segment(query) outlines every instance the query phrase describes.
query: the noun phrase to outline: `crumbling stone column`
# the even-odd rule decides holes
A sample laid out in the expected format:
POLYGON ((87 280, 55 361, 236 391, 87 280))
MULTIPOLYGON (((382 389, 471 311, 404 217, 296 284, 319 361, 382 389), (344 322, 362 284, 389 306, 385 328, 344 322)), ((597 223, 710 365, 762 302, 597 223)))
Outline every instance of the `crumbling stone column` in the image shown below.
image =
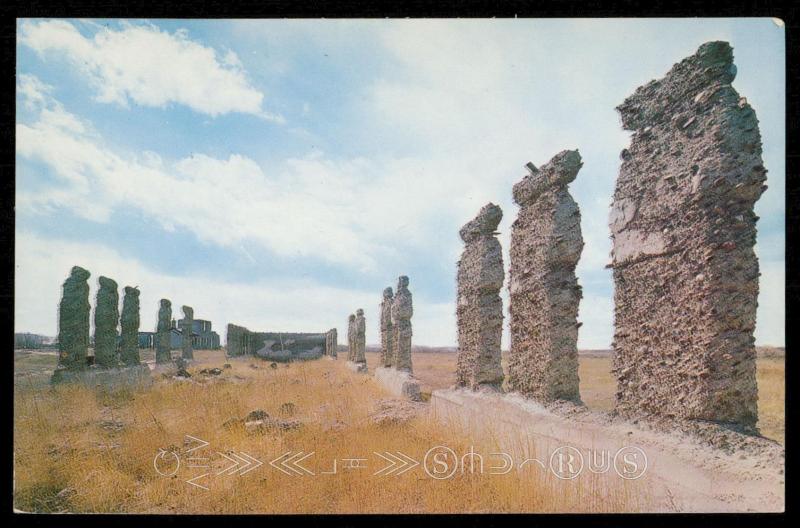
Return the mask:
POLYGON ((365 346, 366 342, 365 335, 366 324, 363 309, 359 308, 356 313, 355 324, 355 343, 354 362, 359 363, 366 363, 365 350, 365 346))
POLYGON ((87 358, 90 339, 90 310, 88 277, 90 277, 90 272, 78 266, 74 266, 71 270, 70 275, 63 284, 63 291, 61 300, 59 304, 59 329, 58 333, 59 353, 58 367, 72 370, 79 370, 87 367, 87 358))
POLYGON ((380 306, 381 353, 381 365, 385 367, 391 367, 393 364, 393 347, 394 335, 391 317, 391 309, 393 301, 393 291, 391 287, 386 287, 383 292, 383 299, 380 306))
POLYGON ((766 187, 757 117, 748 103, 731 85, 736 73, 731 46, 725 42, 707 42, 695 54, 674 65, 664 78, 644 85, 618 107, 624 129, 633 131, 630 147, 622 151, 622 161, 609 220, 613 241, 612 262, 615 290, 614 372, 619 382, 615 408, 623 416, 717 421, 755 427, 757 419, 757 395, 754 338, 759 276, 758 261, 753 249, 756 239, 754 205, 766 187))
POLYGON ((540 401, 568 400, 579 401, 579 387, 577 345, 578 329, 577 314, 582 293, 575 274, 575 269, 583 247, 578 207, 566 188, 576 177, 582 163, 579 152, 564 150, 539 169, 528 163, 529 174, 513 187, 513 196, 520 209, 512 228, 509 279, 511 331, 511 346, 508 375, 509 388, 540 401))
POLYGON ((327 332, 326 339, 326 355, 333 358, 337 358, 338 354, 337 352, 338 344, 337 330, 334 327, 327 332))
POLYGON ((117 284, 114 280, 100 275, 98 280, 99 284, 96 300, 94 321, 95 327, 94 349, 95 365, 104 368, 118 367, 117 329, 119 321, 119 297, 117 289, 117 284))
POLYGON ((167 363, 171 362, 171 341, 170 337, 172 313, 171 308, 171 302, 166 299, 161 299, 158 315, 156 338, 156 363, 167 363))
POLYGON ((139 348, 138 341, 138 333, 140 324, 139 301, 139 289, 127 286, 124 288, 124 296, 121 317, 121 339, 120 358, 122 363, 126 366, 136 366, 140 364, 139 348))
POLYGON ((352 362, 355 361, 355 321, 356 317, 354 314, 350 314, 348 318, 348 355, 347 360, 352 362))
POLYGON ((410 319, 413 315, 413 310, 412 295, 408 289, 409 279, 407 276, 399 276, 397 290, 392 305, 391 313, 394 336, 394 367, 398 370, 412 372, 411 349, 412 331, 412 327, 410 319))
POLYGON ((184 315, 181 331, 182 335, 182 358, 191 360, 193 357, 193 345, 192 341, 193 325, 193 309, 188 306, 182 306, 182 310, 184 315))
POLYGON ((495 232, 502 217, 502 210, 496 205, 489 203, 481 209, 477 216, 461 228, 460 235, 466 246, 458 264, 457 285, 457 314, 458 336, 457 385, 475 389, 482 386, 500 388, 503 380, 503 372, 501 364, 502 300, 499 295, 505 276, 503 268, 502 250, 495 232))

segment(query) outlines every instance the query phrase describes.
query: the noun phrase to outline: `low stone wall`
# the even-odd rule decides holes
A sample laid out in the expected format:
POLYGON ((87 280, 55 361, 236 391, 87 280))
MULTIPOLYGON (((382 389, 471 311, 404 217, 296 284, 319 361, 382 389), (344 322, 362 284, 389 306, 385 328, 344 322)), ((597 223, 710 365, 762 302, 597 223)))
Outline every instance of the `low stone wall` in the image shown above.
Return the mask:
POLYGON ((646 512, 693 512, 782 511, 784 507, 784 449, 772 441, 720 429, 717 433, 730 448, 726 450, 717 449, 686 433, 655 431, 628 422, 613 420, 608 414, 592 412, 580 405, 564 402, 548 408, 514 393, 507 394, 459 389, 433 391, 430 410, 437 420, 460 429, 474 439, 483 438, 491 439, 517 463, 534 457, 541 462, 526 465, 523 471, 549 471, 557 453, 574 454, 576 467, 579 459, 573 448, 582 454, 585 467, 576 479, 602 477, 617 480, 617 485, 625 484, 614 468, 625 464, 625 454, 639 456, 639 468, 646 467, 641 463, 646 456, 647 467, 633 485, 640 485, 650 493, 650 503, 642 505, 646 512), (606 451, 612 457, 626 448, 607 472, 601 475, 588 469, 592 455, 606 451), (643 456, 633 448, 642 449, 643 456))
POLYGON ((398 397, 408 398, 412 401, 421 401, 421 394, 419 381, 407 372, 398 370, 391 368, 379 367, 375 369, 374 376, 376 380, 388 391, 392 394, 398 397))

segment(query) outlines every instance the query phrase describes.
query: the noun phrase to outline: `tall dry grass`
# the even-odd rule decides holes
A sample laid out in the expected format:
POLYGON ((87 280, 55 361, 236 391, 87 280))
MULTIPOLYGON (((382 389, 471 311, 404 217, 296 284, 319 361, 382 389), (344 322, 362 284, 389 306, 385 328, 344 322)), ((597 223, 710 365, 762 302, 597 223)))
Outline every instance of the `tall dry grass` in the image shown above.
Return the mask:
POLYGON ((375 403, 387 397, 369 376, 357 375, 344 368, 343 363, 324 360, 271 368, 267 362, 233 359, 221 376, 206 378, 196 372, 202 367, 220 367, 226 361, 220 353, 199 353, 192 382, 159 379, 150 389, 111 391, 65 385, 44 389, 20 382, 15 390, 14 507, 26 511, 190 513, 554 512, 637 511, 642 505, 643 492, 627 481, 613 484, 588 477, 564 482, 532 466, 504 475, 457 473, 453 479, 433 480, 419 466, 399 476, 372 475, 386 463, 373 453, 400 451, 418 460, 434 445, 445 445, 462 454, 473 445, 476 452, 487 454, 497 447, 489 443, 479 444, 421 416, 404 423, 380 425, 371 418, 375 403), (252 434, 231 419, 242 418, 254 409, 264 409, 271 417, 301 420, 301 429, 252 434), (287 451, 313 453, 303 464, 317 475, 287 476, 266 463, 287 451), (230 463, 216 453, 246 452, 265 463, 244 475, 214 475, 230 463), (161 449, 179 453, 183 464, 173 477, 160 476, 154 469, 154 458, 161 449), (187 455, 186 434, 205 440, 210 446, 187 455), (210 458, 208 469, 185 467, 190 455, 210 458), (343 469, 346 458, 366 458, 364 469, 343 469), (186 480, 210 471, 211 475, 196 481, 210 489, 206 490, 186 484, 186 480), (294 416, 287 416, 285 403, 294 403, 294 416), (321 474, 332 471, 334 459, 338 461, 337 474, 321 474))

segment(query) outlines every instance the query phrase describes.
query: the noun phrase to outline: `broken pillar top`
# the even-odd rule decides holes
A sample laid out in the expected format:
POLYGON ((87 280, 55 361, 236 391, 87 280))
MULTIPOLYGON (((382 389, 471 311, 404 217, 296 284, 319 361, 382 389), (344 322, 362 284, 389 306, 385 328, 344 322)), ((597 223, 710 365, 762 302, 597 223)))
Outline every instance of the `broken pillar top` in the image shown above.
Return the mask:
POLYGON ((388 287, 383 290, 383 297, 384 299, 388 299, 393 297, 393 289, 390 287, 388 287))
POLYGON ((76 280, 82 281, 87 280, 91 275, 89 271, 79 266, 74 266, 71 270, 70 274, 70 278, 76 280))
POLYGON ((133 287, 127 286, 124 289, 125 294, 129 296, 138 297, 138 296, 140 292, 137 287, 133 287))
POLYGON ((348 316, 348 320, 352 322, 353 321, 354 321, 356 317, 355 314, 351 314, 348 316))
POLYGON ((187 306, 182 306, 182 310, 184 314, 185 318, 193 318, 193 310, 191 307, 187 306))
POLYGON ((660 124, 672 118, 677 110, 681 107, 688 109, 703 99, 712 97, 718 88, 728 85, 733 81, 736 75, 736 67, 733 63, 733 52, 730 45, 723 41, 712 41, 701 45, 695 53, 674 65, 662 79, 652 81, 640 87, 617 108, 621 116, 623 128, 632 131, 660 124), (702 93, 709 90, 707 94, 702 93))
POLYGON ((99 276, 98 281, 101 287, 110 288, 116 289, 118 285, 117 284, 114 280, 104 276, 99 276))
POLYGON ((538 169, 530 162, 526 166, 530 173, 519 182, 513 186, 513 195, 515 203, 519 205, 525 205, 531 203, 549 188, 566 186, 575 179, 582 165, 581 157, 578 150, 564 150, 555 155, 548 163, 538 169))
POLYGON ((166 308, 171 307, 171 301, 167 299, 161 299, 160 302, 161 307, 162 307, 166 308))
POLYGON ((359 308, 358 310, 357 308, 356 315, 359 316, 363 316, 364 312, 363 309, 359 308))
POLYGON ((398 285, 397 290, 398 292, 402 290, 407 288, 409 284, 409 280, 408 276, 402 275, 398 278, 398 285))
POLYGON ((477 216, 462 227, 459 233, 464 242, 470 242, 482 236, 489 236, 493 235, 499 224, 502 218, 502 211, 500 207, 492 203, 487 203, 479 212, 477 216))

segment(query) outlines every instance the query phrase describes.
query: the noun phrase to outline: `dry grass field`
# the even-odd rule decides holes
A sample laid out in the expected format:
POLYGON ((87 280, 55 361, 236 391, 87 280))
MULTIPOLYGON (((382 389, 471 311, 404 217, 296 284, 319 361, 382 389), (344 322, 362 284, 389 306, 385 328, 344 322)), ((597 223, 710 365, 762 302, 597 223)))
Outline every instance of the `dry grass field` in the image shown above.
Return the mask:
MULTIPOLYGON (((55 355, 15 353, 14 444, 14 506, 20 511, 39 512, 256 513, 566 512, 636 511, 647 507, 647 491, 637 488, 637 481, 602 481, 591 476, 566 482, 530 467, 504 475, 457 473, 452 479, 434 480, 418 466, 400 475, 373 474, 388 464, 375 453, 401 452, 421 461, 431 447, 444 444, 458 453, 466 452, 473 441, 430 421, 425 413, 409 413, 413 406, 390 399, 369 376, 355 374, 344 367, 344 358, 272 366, 267 362, 249 359, 226 360, 222 351, 197 351, 190 382, 158 377, 150 388, 110 392, 79 386, 48 386, 48 371, 55 366, 55 355), (281 455, 299 452, 314 453, 301 463, 315 475, 286 474, 268 464, 281 455), (233 464, 223 457, 248 454, 264 463, 243 474, 221 472, 233 464), (277 427, 256 431, 244 427, 243 418, 258 408, 266 412, 277 427), (181 461, 174 475, 162 476, 156 470, 169 473, 162 464, 174 453, 181 461), (347 459, 363 459, 364 468, 347 468, 347 459), (203 375, 201 368, 221 367, 221 375, 203 375), (190 452, 199 443, 187 438, 188 434, 209 444, 190 452), (186 483, 191 479, 206 489, 186 483)), ((783 441, 783 359, 759 360, 760 407, 764 434, 783 441)), ((582 391, 589 406, 607 407, 614 392, 606 358, 584 358, 581 362, 582 391)), ((413 363, 426 391, 453 384, 455 354, 415 353, 413 363)), ((488 453, 497 448, 491 445, 474 445, 476 452, 488 453)), ((370 368, 375 366, 377 355, 369 353, 370 368)))

